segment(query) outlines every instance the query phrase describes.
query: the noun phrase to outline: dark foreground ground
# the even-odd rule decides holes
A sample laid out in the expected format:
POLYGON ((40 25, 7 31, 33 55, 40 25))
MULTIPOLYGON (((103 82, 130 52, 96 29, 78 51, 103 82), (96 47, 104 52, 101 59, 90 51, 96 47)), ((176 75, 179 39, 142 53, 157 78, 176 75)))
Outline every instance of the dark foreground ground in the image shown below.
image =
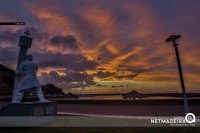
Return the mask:
MULTIPOLYGON (((139 100, 135 101, 115 100, 62 100, 58 101, 58 112, 76 113, 85 114, 110 115, 114 115, 131 116, 182 116, 184 115, 184 111, 183 100, 179 99, 174 99, 168 100, 170 99, 164 100, 139 100)), ((200 100, 198 99, 190 99, 189 102, 190 113, 194 113, 196 116, 200 116, 200 100)), ((8 102, 0 102, 0 107, 6 106, 8 102)))
MULTIPOLYGON (((176 101, 163 104, 149 104, 151 103, 146 101, 142 101, 143 105, 138 105, 133 103, 127 102, 127 104, 123 105, 120 103, 121 102, 112 104, 112 102, 94 101, 91 103, 86 102, 88 101, 82 101, 86 103, 82 103, 78 101, 59 101, 58 107, 58 111, 61 112, 76 113, 91 114, 114 115, 138 116, 171 116, 184 115, 184 110, 183 106, 179 100, 178 104, 176 101)), ((102 133, 198 133, 200 132, 200 128, 194 127, 123 127, 68 127, 45 127, 41 128, 37 127, 23 128, 6 127, 4 128, 0 128, 0 133, 47 133, 102 133)), ((190 105, 190 112, 194 113, 196 116, 200 116, 200 106, 197 104, 194 104, 190 105)), ((5 106, 8 104, 5 102, 0 102, 0 107, 5 106)), ((159 101, 162 102, 164 101, 159 101)))
MULTIPOLYGON (((183 116, 184 114, 184 109, 183 105, 104 105, 86 104, 58 104, 58 111, 61 112, 76 113, 89 114, 108 115, 131 116, 183 116)), ((191 105, 190 108, 190 112, 195 114, 196 116, 200 116, 200 106, 196 105, 191 105)))
MULTIPOLYGON (((158 99, 154 100, 134 100, 136 101, 124 100, 59 100, 58 103, 58 111, 61 112, 77 113, 90 114, 111 115, 135 116, 183 116, 184 114, 184 110, 183 99, 158 99)), ((190 111, 190 113, 194 113, 196 116, 200 116, 200 99, 190 99, 188 100, 190 111)))
POLYGON ((130 128, 118 128, 114 127, 116 128, 0 128, 1 132, 2 133, 198 133, 200 132, 200 128, 169 128, 153 128, 148 127, 142 128, 144 127, 136 128, 138 127, 130 128))

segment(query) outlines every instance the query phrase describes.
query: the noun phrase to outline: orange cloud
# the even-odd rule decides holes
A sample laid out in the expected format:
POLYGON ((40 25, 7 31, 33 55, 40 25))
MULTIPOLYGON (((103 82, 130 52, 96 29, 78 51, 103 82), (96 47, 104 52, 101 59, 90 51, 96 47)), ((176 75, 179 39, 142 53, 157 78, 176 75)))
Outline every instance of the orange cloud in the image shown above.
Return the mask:
MULTIPOLYGON (((128 24, 124 24, 123 21, 117 21, 117 13, 113 12, 113 10, 106 8, 100 4, 95 2, 81 6, 75 12, 75 18, 65 14, 60 10, 58 5, 54 8, 43 7, 37 4, 27 4, 27 6, 34 16, 38 17, 44 25, 44 29, 48 31, 50 37, 57 34, 65 35, 72 34, 76 36, 80 42, 80 52, 82 53, 91 60, 96 60, 102 63, 100 67, 106 69, 106 71, 115 72, 119 75, 123 73, 116 68, 120 65, 143 66, 149 69, 149 72, 140 74, 135 78, 129 80, 131 81, 155 83, 177 83, 177 73, 174 71, 164 71, 165 66, 177 67, 175 55, 173 48, 168 44, 166 44, 165 40, 168 36, 169 32, 162 31, 163 25, 164 25, 153 8, 143 2, 134 2, 130 1, 121 3, 118 7, 119 10, 129 17, 127 17, 128 24), (75 21, 82 21, 86 24, 80 28, 75 21), (92 38, 93 32, 96 39, 92 38)), ((184 53, 181 54, 184 60, 182 64, 200 66, 200 63, 196 61, 199 54, 199 50, 194 48, 191 51, 192 54, 186 53, 188 47, 183 48, 184 53)), ((45 45, 41 45, 41 49, 54 52, 66 53, 71 52, 55 47, 49 46, 47 41, 45 45)), ((193 79, 195 83, 199 82, 197 75, 198 74, 185 72, 186 79, 193 79)), ((90 70, 89 73, 94 73, 94 70, 90 70)))

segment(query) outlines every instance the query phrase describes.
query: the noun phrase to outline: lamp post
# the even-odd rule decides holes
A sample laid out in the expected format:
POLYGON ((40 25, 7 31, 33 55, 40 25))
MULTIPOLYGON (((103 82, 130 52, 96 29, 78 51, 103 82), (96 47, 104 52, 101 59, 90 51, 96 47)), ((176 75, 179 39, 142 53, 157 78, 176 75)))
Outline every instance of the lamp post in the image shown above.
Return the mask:
POLYGON ((184 103, 185 113, 189 113, 189 109, 188 104, 186 93, 184 82, 182 71, 180 60, 179 56, 178 47, 177 48, 178 44, 177 45, 176 40, 180 38, 182 36, 180 35, 171 35, 170 37, 166 39, 166 42, 172 42, 175 49, 176 56, 178 65, 179 72, 182 89, 182 92, 184 100, 184 103))

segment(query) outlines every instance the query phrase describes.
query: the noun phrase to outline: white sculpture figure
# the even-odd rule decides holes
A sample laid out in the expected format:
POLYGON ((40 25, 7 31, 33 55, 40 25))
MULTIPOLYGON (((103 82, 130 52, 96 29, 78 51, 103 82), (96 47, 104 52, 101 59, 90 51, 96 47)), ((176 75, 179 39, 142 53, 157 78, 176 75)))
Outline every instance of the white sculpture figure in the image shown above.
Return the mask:
POLYGON ((26 57, 26 61, 23 61, 20 66, 18 70, 16 71, 16 75, 19 76, 22 74, 24 75, 22 82, 19 86, 19 90, 17 94, 17 96, 15 102, 18 103, 20 102, 22 98, 25 91, 30 90, 37 90, 37 95, 39 99, 39 102, 48 102, 48 100, 44 98, 43 93, 41 87, 41 85, 38 79, 37 78, 36 73, 38 69, 38 68, 37 64, 33 62, 33 56, 31 55, 27 55, 26 57))

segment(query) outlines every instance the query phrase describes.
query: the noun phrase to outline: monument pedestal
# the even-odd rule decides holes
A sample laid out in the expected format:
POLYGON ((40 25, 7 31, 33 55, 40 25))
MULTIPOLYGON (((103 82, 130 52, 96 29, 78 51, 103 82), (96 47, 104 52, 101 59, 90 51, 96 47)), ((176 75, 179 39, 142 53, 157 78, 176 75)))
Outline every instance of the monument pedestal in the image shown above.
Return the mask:
POLYGON ((56 116, 57 114, 57 102, 46 102, 42 103, 38 102, 26 102, 22 103, 9 103, 7 107, 5 107, 0 110, 0 116, 56 116))

